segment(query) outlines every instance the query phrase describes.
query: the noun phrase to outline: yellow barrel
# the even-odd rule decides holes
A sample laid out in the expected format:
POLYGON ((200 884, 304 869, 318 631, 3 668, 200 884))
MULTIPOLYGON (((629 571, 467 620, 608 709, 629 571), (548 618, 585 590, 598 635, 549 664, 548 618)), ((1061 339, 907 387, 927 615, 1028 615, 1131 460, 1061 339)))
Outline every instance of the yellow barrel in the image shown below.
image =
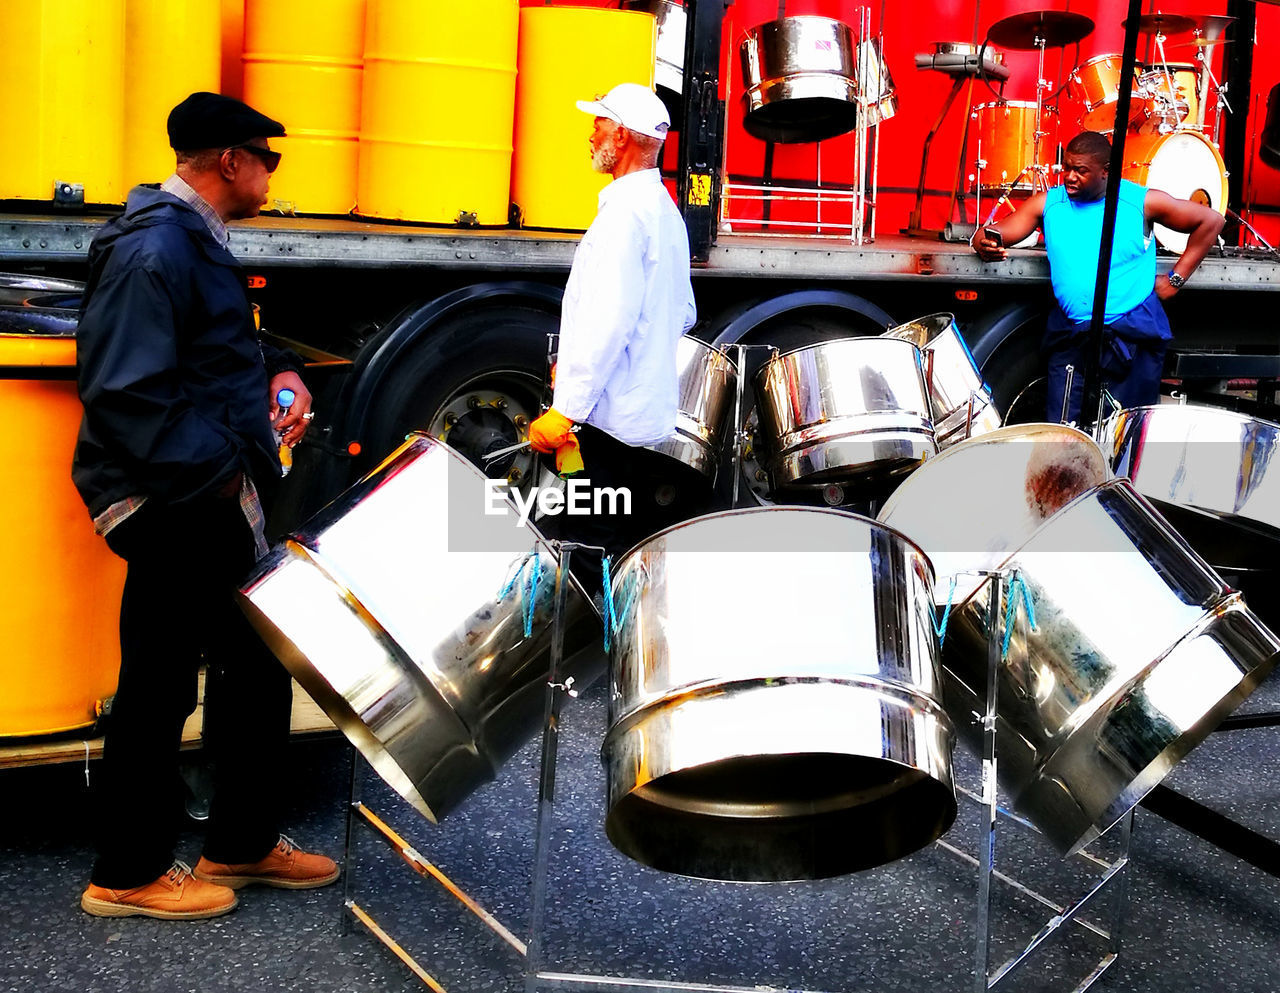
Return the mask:
POLYGON ((6 577, 6 592, 0 607, 0 737, 55 733, 92 725, 97 702, 115 692, 119 663, 118 618, 125 566, 97 535, 70 478, 69 469, 81 413, 74 380, 75 351, 74 338, 23 334, 0 334, 0 454, 5 469, 0 487, 0 574, 6 577))
POLYGON ((521 11, 514 159, 512 171, 512 200, 521 211, 525 226, 585 230, 597 212, 597 195, 611 177, 593 171, 588 141, 593 128, 592 117, 576 109, 576 100, 592 99, 624 81, 653 86, 656 32, 654 16, 642 12, 568 7, 530 6, 521 11))
POLYGON ((464 3, 422 2, 418 0, 369 0, 365 42, 365 68, 357 211, 364 216, 441 223, 506 224, 508 215, 519 13, 518 0, 470 0, 464 3))
POLYGON ((221 0, 221 86, 219 92, 237 99, 243 99, 243 65, 245 0, 221 0))
POLYGON ((221 77, 221 0, 126 0, 126 35, 124 176, 126 189, 140 183, 158 183, 174 171, 174 155, 167 138, 166 121, 172 108, 194 91, 218 91, 221 77))
POLYGON ((244 100, 254 108, 283 123, 289 137, 271 141, 283 154, 281 165, 271 179, 268 208, 290 213, 347 214, 355 206, 366 0, 246 0, 244 30, 244 100))
POLYGON ((6 154, 0 157, 0 197, 47 201, 54 198, 55 183, 82 185, 86 203, 121 203, 124 197, 123 153, 125 0, 3 0, 0 4, 0 116, 6 135, 6 154))

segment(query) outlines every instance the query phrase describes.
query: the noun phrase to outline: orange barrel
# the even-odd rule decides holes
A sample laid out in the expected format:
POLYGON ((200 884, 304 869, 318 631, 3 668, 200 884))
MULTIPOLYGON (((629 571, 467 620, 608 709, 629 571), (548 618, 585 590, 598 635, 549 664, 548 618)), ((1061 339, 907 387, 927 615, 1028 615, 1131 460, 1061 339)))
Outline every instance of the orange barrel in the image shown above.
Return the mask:
POLYGON ((596 215, 598 193, 611 179, 593 170, 588 142, 593 128, 592 117, 578 110, 575 102, 603 94, 619 83, 632 82, 652 87, 656 52, 656 29, 654 16, 641 12, 603 9, 540 6, 521 9, 519 69, 516 98, 515 148, 512 172, 512 201, 519 208, 525 226, 584 230, 596 215))
POLYGON ((218 91, 221 76, 220 59, 221 38, 220 0, 185 0, 180 4, 167 0, 126 0, 126 33, 124 178, 126 189, 138 183, 158 183, 174 171, 174 155, 168 141, 166 123, 171 109, 194 91, 218 91))
POLYGON ((365 16, 365 0, 248 0, 245 8, 244 37, 244 100, 256 109, 283 123, 289 137, 272 141, 283 154, 281 164, 271 181, 268 208, 291 213, 348 214, 355 205, 360 119, 365 16))
POLYGON ((221 0, 221 86, 219 92, 237 99, 243 99, 243 67, 245 0, 221 0))
POLYGON ((87 727, 94 722, 97 703, 115 692, 119 663, 118 620, 125 565, 95 532, 70 478, 70 464, 81 414, 75 381, 75 344, 72 336, 0 332, 0 461, 5 468, 0 489, 0 521, 5 532, 0 542, 0 573, 6 577, 6 592, 0 610, 0 737, 53 733, 87 727))
POLYGON ((125 0, 4 0, 0 5, 0 114, 11 151, 0 158, 0 197, 47 201, 55 198, 55 185, 82 186, 86 203, 120 203, 124 200, 123 161, 125 0))
POLYGON ((502 225, 508 218, 519 11, 518 0, 469 0, 465 3, 423 3, 419 0, 369 0, 365 39, 365 67, 357 213, 372 217, 440 223, 502 225))

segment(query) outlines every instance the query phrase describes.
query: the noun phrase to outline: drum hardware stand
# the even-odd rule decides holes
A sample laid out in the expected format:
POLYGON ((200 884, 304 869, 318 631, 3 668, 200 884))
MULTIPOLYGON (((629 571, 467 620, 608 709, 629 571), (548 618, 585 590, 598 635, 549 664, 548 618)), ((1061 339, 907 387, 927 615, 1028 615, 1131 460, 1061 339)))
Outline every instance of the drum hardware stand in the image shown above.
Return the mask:
POLYGON ((942 236, 942 231, 922 228, 922 215, 926 186, 927 167, 932 143, 943 124, 961 90, 967 82, 972 86, 972 80, 968 80, 963 76, 956 76, 940 113, 924 140, 922 151, 922 163, 916 193, 915 205, 909 216, 907 228, 902 229, 902 233, 910 236, 937 237, 942 236))
POLYGON ((777 356, 778 350, 774 345, 736 342, 732 346, 735 350, 737 373, 735 384, 735 399, 733 421, 733 444, 731 464, 732 484, 731 509, 737 507, 739 503, 741 474, 746 444, 750 436, 742 423, 742 409, 747 371, 746 356, 747 351, 767 349, 777 356))
POLYGON ((988 635, 988 668, 985 712, 973 716, 983 727, 982 792, 980 796, 962 788, 957 791, 986 807, 977 859, 939 838, 938 846, 979 868, 975 947, 974 992, 983 993, 996 988, 1027 962, 1033 954, 1068 923, 1073 923, 1107 941, 1107 952, 1072 993, 1081 993, 1091 987, 1119 957, 1121 932, 1127 905, 1127 869, 1133 812, 1128 812, 1114 828, 1121 852, 1112 863, 1084 851, 1076 854, 1105 871, 1091 889, 1067 908, 994 869, 998 826, 1001 817, 1035 830, 1030 822, 1001 808, 998 799, 997 762, 999 673, 1004 663, 1004 628, 1017 620, 1005 614, 1004 583, 1014 575, 1008 570, 975 570, 964 574, 985 577, 989 588, 987 621, 988 635), (991 941, 991 884, 994 877, 1053 911, 1055 916, 1045 923, 1026 945, 992 973, 990 969, 991 941), (1105 930, 1080 916, 1114 880, 1111 930, 1105 930))
POLYGON ((414 958, 355 898, 353 888, 356 825, 362 826, 388 845, 411 869, 424 878, 434 880, 500 938, 520 956, 527 955, 527 947, 492 914, 486 910, 361 801, 361 786, 362 758, 354 748, 349 748, 351 756, 350 797, 347 809, 343 866, 343 906, 347 913, 342 916, 342 933, 351 934, 353 919, 366 929, 434 993, 448 993, 445 987, 414 958))

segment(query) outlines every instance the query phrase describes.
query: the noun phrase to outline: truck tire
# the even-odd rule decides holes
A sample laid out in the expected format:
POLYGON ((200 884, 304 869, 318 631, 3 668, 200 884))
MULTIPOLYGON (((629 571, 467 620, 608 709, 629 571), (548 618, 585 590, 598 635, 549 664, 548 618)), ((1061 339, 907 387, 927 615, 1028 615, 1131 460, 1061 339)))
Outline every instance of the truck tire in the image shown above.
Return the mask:
POLYGON ((519 441, 547 398, 548 336, 557 332, 559 291, 545 286, 534 296, 505 287, 486 295, 471 287, 449 297, 465 299, 436 301, 403 314, 366 347, 373 355, 357 369, 357 384, 350 409, 359 426, 348 424, 350 437, 362 439, 362 468, 370 467, 399 445, 410 431, 425 431, 447 442, 493 478, 505 477, 517 485, 532 479, 536 458, 526 451, 485 464, 485 453, 519 441))
POLYGON ((1046 386, 1045 381, 1045 363, 1040 347, 1045 318, 1045 307, 1022 302, 1007 305, 974 322, 968 336, 985 381, 991 389, 995 404, 1006 424, 1039 422, 1045 419, 1046 386))

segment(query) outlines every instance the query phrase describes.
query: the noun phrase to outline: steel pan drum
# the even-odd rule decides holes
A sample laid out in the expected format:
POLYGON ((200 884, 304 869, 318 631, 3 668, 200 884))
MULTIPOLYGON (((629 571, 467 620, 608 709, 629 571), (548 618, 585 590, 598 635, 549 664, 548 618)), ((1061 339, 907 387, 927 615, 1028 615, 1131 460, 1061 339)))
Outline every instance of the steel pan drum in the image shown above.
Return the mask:
POLYGON ((678 403, 676 431, 668 438, 651 448, 682 462, 714 481, 719 462, 725 422, 734 404, 737 380, 737 366, 723 351, 687 335, 678 341, 676 357, 678 373, 678 403))
MULTIPOLYGON (((497 767, 539 728, 544 708, 556 563, 550 550, 532 526, 517 527, 515 513, 502 501, 490 501, 483 476, 461 456, 434 438, 415 434, 385 462, 269 553, 241 590, 241 605, 261 635, 297 680, 391 786, 433 822, 494 775, 497 767), (532 635, 524 637, 525 604, 532 603, 532 635), (504 599, 498 595, 521 567, 525 570, 504 599), (541 565, 541 582, 532 588, 535 553, 541 565), (506 512, 485 512, 497 502, 506 512)), ((600 636, 587 599, 575 584, 567 592, 566 655, 600 636)), ((604 660, 590 651, 574 661, 579 682, 595 678, 604 660)))
POLYGON ((939 449, 944 449, 959 441, 995 430, 1001 426, 1000 416, 973 357, 949 312, 923 317, 888 330, 885 337, 906 339, 917 345, 923 354, 935 433, 939 449))
POLYGON ((856 127, 858 111, 857 54, 853 29, 839 20, 817 16, 795 16, 767 22, 749 30, 740 47, 744 83, 743 102, 745 130, 758 139, 782 143, 818 141, 845 133, 856 127))
POLYGON ((780 354, 766 361, 753 379, 761 434, 769 450, 766 463, 775 487, 854 482, 904 474, 937 451, 920 349, 910 341, 884 337, 837 339, 780 354))
MULTIPOLYGON (((1020 606, 1010 647, 997 683, 999 775, 1015 806, 1064 853, 1082 848, 1122 817, 1251 692, 1273 666, 1280 642, 1125 480, 1112 480, 1085 490, 1054 513, 1054 505, 1085 479, 1055 487, 1056 495, 1042 510, 1047 520, 998 564, 1018 574, 1034 609, 1034 628, 1020 606)), ((985 711, 988 671, 987 584, 957 592, 944 645, 944 704, 953 716, 985 711)), ((948 471, 931 480, 932 462, 899 489, 926 487, 938 497, 931 511, 938 516, 964 462, 964 446, 981 446, 983 438, 951 449, 948 471)), ((928 523, 886 505, 884 516, 914 536, 926 531, 928 523)), ((1002 480, 1016 494, 1028 493, 1032 477, 1054 478, 1058 473, 1042 470, 1002 480)), ((978 746, 979 727, 967 721, 960 724, 978 746)), ((995 549, 973 549, 972 559, 987 562, 995 549)), ((970 521, 953 515, 955 532, 966 532, 970 521)), ((971 543, 951 535, 949 552, 971 543)))
POLYGON ((1274 568, 1280 549, 1280 425, 1219 408, 1205 406, 1169 404, 1128 409, 1113 414, 1104 425, 1104 437, 1117 474, 1129 477, 1138 491, 1153 502, 1197 551, 1218 568, 1274 568))
POLYGON ((680 114, 683 89, 683 70, 686 44, 687 16, 684 3, 676 0, 621 0, 620 9, 645 12, 654 15, 657 29, 657 37, 654 80, 657 92, 669 112, 672 132, 681 128, 680 114))
POLYGON ((950 768, 954 729, 933 696, 937 686, 937 639, 931 625, 931 569, 921 550, 895 531, 864 518, 831 510, 780 507, 719 513, 674 526, 641 543, 623 558, 612 584, 621 625, 612 650, 609 730, 601 752, 608 778, 607 835, 620 852, 658 869, 705 878, 754 881, 822 878, 882 864, 935 841, 951 824, 957 811, 950 768), (743 612, 748 604, 803 604, 803 618, 780 614, 767 623, 743 612))
POLYGON ((939 604, 964 601, 978 589, 983 580, 967 572, 997 569, 1012 550, 1022 545, 1058 510, 1084 492, 1111 478, 1107 458, 1091 436, 1066 425, 1045 423, 1008 426, 950 447, 901 484, 883 505, 877 519, 902 531, 927 550, 936 575, 934 590, 939 604), (954 592, 949 589, 952 578, 958 583, 954 592))

